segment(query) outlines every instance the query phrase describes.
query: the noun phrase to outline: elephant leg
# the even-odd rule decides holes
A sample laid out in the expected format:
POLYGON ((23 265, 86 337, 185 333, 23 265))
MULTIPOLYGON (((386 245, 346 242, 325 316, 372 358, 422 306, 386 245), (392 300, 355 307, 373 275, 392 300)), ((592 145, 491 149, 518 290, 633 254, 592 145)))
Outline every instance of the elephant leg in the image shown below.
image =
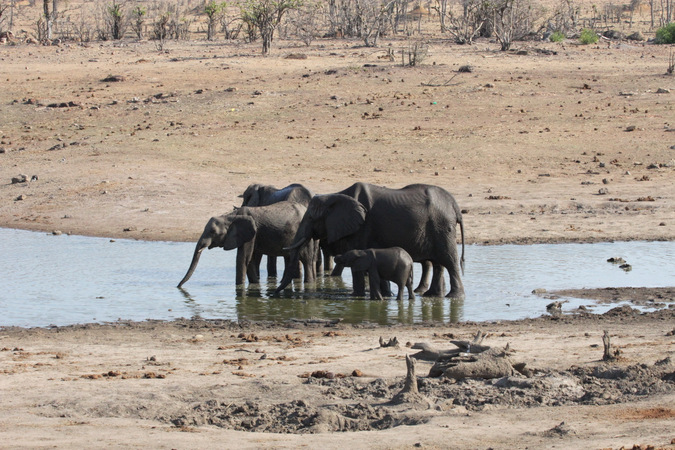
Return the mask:
POLYGON ((415 293, 413 287, 413 275, 412 266, 406 281, 406 287, 408 291, 410 301, 415 299, 415 293))
POLYGON ((422 261, 421 263, 422 267, 422 271, 420 281, 418 285, 414 291, 418 293, 425 293, 429 289, 432 264, 431 261, 422 261))
POLYGON ((333 270, 334 266, 333 257, 323 250, 319 250, 322 252, 323 256, 324 266, 324 270, 329 272, 333 270))
POLYGON ((460 262, 457 249, 456 238, 456 232, 454 231, 450 233, 447 245, 447 250, 445 260, 439 260, 438 262, 448 270, 451 288, 446 297, 450 298, 465 299, 465 294, 464 287, 460 275, 460 262))
POLYGON ((244 245, 237 248, 236 260, 235 281, 236 286, 241 286, 245 284, 246 276, 249 275, 249 282, 259 282, 251 280, 251 276, 255 277, 255 270, 250 270, 249 266, 253 257, 252 246, 244 245))
POLYGON ((317 244, 317 246, 315 254, 315 270, 316 274, 323 273, 324 269, 324 262, 322 258, 322 253, 320 248, 317 244))
POLYGON ((259 283, 260 279, 259 270, 259 265, 262 258, 262 254, 253 254, 248 262, 247 267, 247 276, 249 283, 255 284, 259 283))
POLYGON ((389 281, 387 280, 381 279, 379 285, 380 291, 382 295, 382 296, 386 296, 388 297, 392 295, 391 286, 389 281))
POLYGON ((353 291, 352 296, 365 296, 365 271, 357 271, 352 268, 353 291))
POLYGON ((385 283, 389 285, 388 281, 380 279, 379 275, 376 270, 369 270, 368 272, 370 293, 370 299, 375 300, 383 300, 383 293, 381 289, 382 284, 385 283))
POLYGON ((404 290, 406 287, 407 286, 403 283, 400 282, 396 283, 398 288, 397 296, 396 300, 399 301, 403 300, 403 296, 404 290))
POLYGON ((433 274, 430 287, 423 295, 426 297, 443 297, 445 289, 444 268, 443 266, 435 263, 433 265, 433 274))
POLYGON ((267 271, 268 277, 277 277, 277 257, 268 255, 267 258, 267 271))

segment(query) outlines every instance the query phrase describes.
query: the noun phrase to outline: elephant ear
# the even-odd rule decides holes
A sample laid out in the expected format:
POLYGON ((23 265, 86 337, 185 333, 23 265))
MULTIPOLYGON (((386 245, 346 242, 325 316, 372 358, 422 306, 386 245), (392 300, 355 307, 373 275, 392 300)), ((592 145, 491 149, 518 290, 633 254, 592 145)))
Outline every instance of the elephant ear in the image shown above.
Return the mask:
POLYGON ((254 239, 257 228, 253 218, 249 216, 236 216, 230 225, 226 236, 224 240, 223 247, 226 250, 231 250, 237 248, 254 239))
POLYGON ((356 258, 352 262, 350 266, 353 269, 359 271, 365 271, 371 268, 374 264, 374 257, 373 252, 363 251, 358 253, 356 258))
POLYGON ((314 221, 324 221, 327 237, 327 242, 330 244, 357 232, 363 225, 365 221, 366 211, 362 204, 350 197, 342 194, 329 194, 331 195, 315 196, 312 200, 308 208, 308 212, 314 221))

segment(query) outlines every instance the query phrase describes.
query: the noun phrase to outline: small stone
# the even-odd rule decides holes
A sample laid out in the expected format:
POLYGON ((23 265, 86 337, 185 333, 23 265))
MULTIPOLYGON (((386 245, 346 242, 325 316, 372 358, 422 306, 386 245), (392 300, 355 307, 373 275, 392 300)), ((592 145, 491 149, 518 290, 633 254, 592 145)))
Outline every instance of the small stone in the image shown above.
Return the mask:
POLYGON ((626 127, 625 131, 630 132, 634 131, 636 130, 636 126, 635 125, 631 125, 631 126, 626 127))
POLYGON ((605 195, 609 194, 609 190, 605 188, 601 188, 600 190, 599 188, 598 194, 601 195, 605 195))
POLYGON ((538 288, 533 290, 532 289, 532 294, 543 294, 547 292, 548 291, 544 288, 538 288))
POLYGON ((14 177, 12 177, 11 182, 13 184, 23 183, 27 182, 27 176, 23 174, 19 174, 18 176, 14 177))
POLYGON ((610 183, 610 181, 606 178, 605 177, 602 181, 603 185, 604 183, 605 185, 610 183))
POLYGON ((14 199, 16 200, 14 201, 21 201, 25 200, 26 196, 22 194, 20 195, 14 199))
POLYGON ((53 230, 51 235, 58 236, 62 235, 62 231, 58 230, 53 230))
POLYGON ((670 92, 670 90, 665 88, 658 88, 656 92, 658 94, 669 94, 670 92))
POLYGON ((632 270, 632 266, 630 264, 626 263, 621 265, 618 267, 624 270, 624 271, 628 272, 632 270))

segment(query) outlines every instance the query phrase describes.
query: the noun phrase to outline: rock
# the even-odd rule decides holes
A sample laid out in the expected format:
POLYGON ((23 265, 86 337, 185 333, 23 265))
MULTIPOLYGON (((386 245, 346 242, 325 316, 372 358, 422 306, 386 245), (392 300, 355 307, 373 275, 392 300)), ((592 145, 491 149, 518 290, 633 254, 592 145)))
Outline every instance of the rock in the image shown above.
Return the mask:
POLYGON ((665 88, 658 88, 656 92, 658 94, 669 94, 670 92, 670 90, 665 88))
POLYGON ((23 174, 19 174, 18 176, 12 178, 11 181, 12 184, 16 184, 23 183, 27 182, 27 176, 23 174))
POLYGON ((125 81, 125 77, 120 75, 110 75, 100 81, 105 82, 120 82, 125 81))
POLYGON ((464 65, 459 67, 458 72, 463 73, 472 73, 474 69, 473 66, 469 65, 464 65))
POLYGON ((632 125, 627 127, 626 127, 625 131, 630 132, 634 131, 636 130, 636 126, 632 125))
POLYGON ((620 268, 626 272, 628 272, 632 270, 632 266, 630 264, 626 263, 619 266, 619 268, 620 268))
POLYGON ((623 39, 625 35, 621 32, 617 30, 608 30, 602 33, 603 36, 609 39, 616 39, 614 40, 623 39))
POLYGON ((14 199, 16 200, 14 201, 21 201, 25 200, 26 196, 22 194, 20 195, 14 199))
POLYGON ((547 292, 548 291, 544 288, 538 288, 531 291, 532 294, 543 294, 547 292))
POLYGON ((635 32, 627 36, 626 39, 636 41, 644 41, 644 36, 638 31, 635 32))
POLYGON ((623 257, 612 257, 606 260, 609 262, 615 264, 622 264, 626 262, 623 257))
POLYGON ((605 188, 600 188, 598 192, 598 195, 605 195, 609 194, 609 190, 605 188))

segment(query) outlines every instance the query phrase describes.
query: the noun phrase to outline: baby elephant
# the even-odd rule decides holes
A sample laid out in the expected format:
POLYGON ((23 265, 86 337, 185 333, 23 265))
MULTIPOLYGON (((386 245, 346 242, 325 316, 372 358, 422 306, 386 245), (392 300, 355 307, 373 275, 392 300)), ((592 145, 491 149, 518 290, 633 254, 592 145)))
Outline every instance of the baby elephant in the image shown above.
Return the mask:
POLYGON ((413 284, 413 261, 410 255, 403 249, 398 247, 380 249, 352 250, 335 257, 335 262, 351 268, 355 271, 368 272, 370 289, 370 299, 383 300, 381 285, 381 280, 392 281, 397 284, 398 288, 397 300, 403 300, 403 287, 407 288, 409 295, 409 299, 414 299, 413 284))

